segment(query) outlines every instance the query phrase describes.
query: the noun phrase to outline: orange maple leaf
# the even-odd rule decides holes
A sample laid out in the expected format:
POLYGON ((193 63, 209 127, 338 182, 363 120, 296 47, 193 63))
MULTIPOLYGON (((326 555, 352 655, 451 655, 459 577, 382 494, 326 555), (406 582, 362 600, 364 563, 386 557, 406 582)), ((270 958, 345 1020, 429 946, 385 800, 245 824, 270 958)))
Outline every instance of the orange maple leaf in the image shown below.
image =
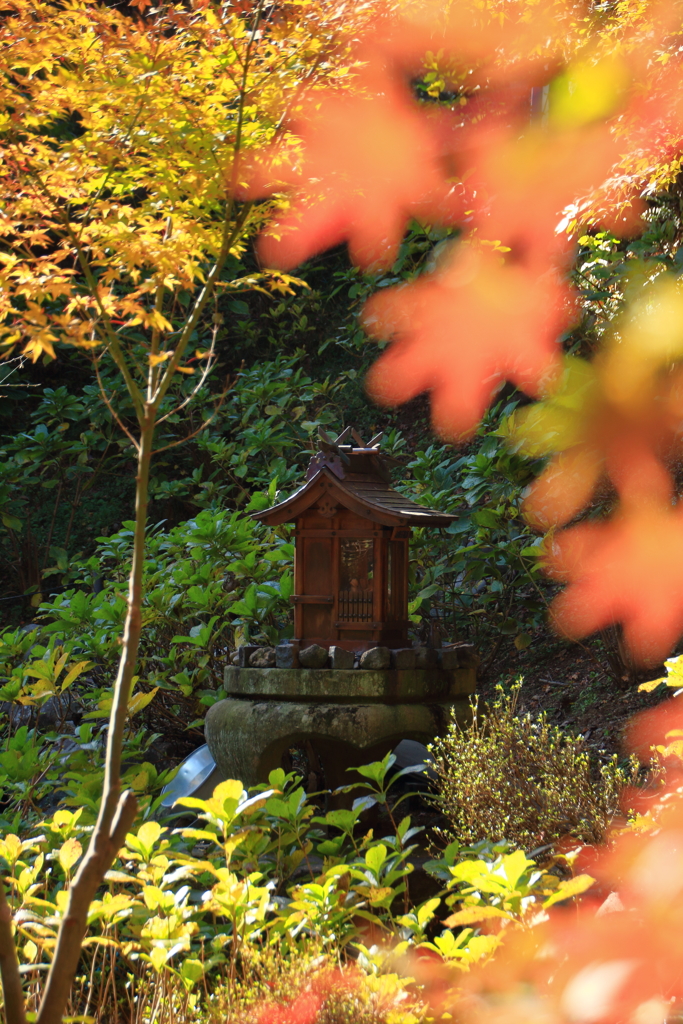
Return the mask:
POLYGON ((572 357, 564 359, 564 372, 546 401, 518 410, 506 425, 506 430, 525 454, 538 457, 557 452, 528 493, 524 507, 528 520, 541 529, 561 525, 573 518, 592 495, 601 478, 609 477, 623 501, 635 503, 643 499, 670 503, 673 487, 666 460, 680 444, 680 425, 683 414, 683 327, 683 295, 675 278, 663 274, 638 297, 603 338, 603 349, 591 363, 572 357))
POLYGON ((670 500, 672 485, 671 477, 661 458, 661 450, 672 436, 666 437, 666 409, 654 408, 649 410, 653 415, 639 418, 626 416, 622 411, 606 403, 593 410, 587 410, 583 441, 554 456, 543 472, 530 487, 523 506, 525 516, 535 528, 546 529, 568 523, 591 498, 601 480, 610 478, 623 501, 657 498, 663 502, 670 500))
POLYGON ((371 298, 364 309, 365 328, 376 337, 396 339, 390 348, 371 369, 366 382, 370 396, 382 404, 399 404, 426 390, 431 392, 434 427, 444 436, 459 437, 473 430, 502 380, 509 379, 528 394, 538 394, 549 377, 559 369, 559 350, 555 339, 571 318, 570 290, 551 272, 539 277, 520 265, 501 265, 500 257, 494 254, 457 246, 446 270, 371 298))
POLYGON ((546 566, 553 575, 569 581, 569 585, 552 605, 552 619, 560 632, 572 639, 588 635, 614 622, 622 622, 626 642, 637 659, 646 664, 657 664, 668 652, 683 630, 683 507, 644 503, 639 506, 625 504, 609 522, 580 524, 556 535, 546 566))
POLYGON ((557 230, 564 208, 573 200, 603 180, 618 157, 618 149, 607 125, 599 124, 572 131, 550 131, 544 127, 529 127, 520 138, 520 132, 500 127, 486 131, 471 128, 462 135, 462 143, 468 163, 468 185, 480 198, 473 211, 473 224, 487 238, 496 239, 511 247, 516 257, 542 270, 551 259, 556 265, 571 255, 573 247, 566 234, 557 230))
POLYGON ((341 95, 330 88, 305 98, 291 126, 303 141, 302 152, 284 153, 276 146, 255 158, 247 172, 246 195, 257 196, 295 187, 291 210, 280 214, 261 237, 257 249, 264 265, 290 269, 314 253, 348 240, 350 256, 362 268, 388 267, 393 263, 409 220, 413 217, 454 222, 463 211, 461 193, 446 179, 437 141, 405 85, 387 77, 368 73, 361 78, 353 95, 341 95))

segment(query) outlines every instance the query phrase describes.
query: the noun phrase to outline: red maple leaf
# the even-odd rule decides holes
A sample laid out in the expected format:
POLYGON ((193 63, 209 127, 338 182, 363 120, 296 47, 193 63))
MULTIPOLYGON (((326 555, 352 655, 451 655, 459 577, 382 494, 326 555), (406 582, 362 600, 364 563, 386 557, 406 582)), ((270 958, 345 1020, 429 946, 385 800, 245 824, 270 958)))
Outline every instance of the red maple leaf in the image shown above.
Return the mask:
POLYGON ((248 184, 243 194, 257 196, 294 188, 291 209, 276 218, 259 240, 259 256, 266 266, 292 268, 314 253, 348 240, 350 256, 362 268, 391 266, 411 217, 454 222, 462 212, 461 193, 447 180, 437 141, 406 86, 384 75, 375 77, 368 73, 359 81, 353 94, 340 94, 331 89, 305 98, 291 128, 302 140, 302 150, 289 154, 275 147, 254 158, 246 174, 248 184))
POLYGON ((400 404, 426 390, 431 392, 433 423, 443 436, 458 437, 473 430, 501 381, 507 378, 529 394, 538 394, 543 383, 559 367, 556 337, 571 318, 570 290, 551 272, 539 277, 520 265, 502 265, 498 255, 462 247, 457 249, 445 271, 375 296, 366 305, 364 316, 366 330, 378 337, 396 340, 370 371, 367 384, 370 395, 381 404, 400 404))
POLYGON ((626 505, 609 522, 580 524, 557 535, 546 568, 570 584, 552 605, 553 621, 563 634, 572 638, 588 635, 614 622, 622 622, 626 642, 637 659, 646 664, 657 664, 668 652, 683 630, 683 507, 654 504, 626 505))

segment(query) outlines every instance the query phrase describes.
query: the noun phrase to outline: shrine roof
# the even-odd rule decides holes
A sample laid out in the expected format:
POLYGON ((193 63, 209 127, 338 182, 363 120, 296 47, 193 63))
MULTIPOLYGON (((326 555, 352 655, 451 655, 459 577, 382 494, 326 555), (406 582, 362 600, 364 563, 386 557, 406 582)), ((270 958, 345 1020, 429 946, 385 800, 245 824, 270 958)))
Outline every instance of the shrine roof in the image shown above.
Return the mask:
POLYGON ((320 450, 312 458, 308 468, 306 483, 287 499, 269 509, 252 514, 255 519, 272 526, 293 521, 309 508, 324 499, 327 505, 341 505, 361 516, 384 525, 414 527, 442 527, 450 525, 457 517, 422 505, 401 494, 390 485, 389 465, 397 461, 379 452, 380 434, 365 446, 357 433, 348 428, 339 437, 333 440, 321 432, 320 450), (355 446, 344 443, 349 434, 358 442, 355 446))

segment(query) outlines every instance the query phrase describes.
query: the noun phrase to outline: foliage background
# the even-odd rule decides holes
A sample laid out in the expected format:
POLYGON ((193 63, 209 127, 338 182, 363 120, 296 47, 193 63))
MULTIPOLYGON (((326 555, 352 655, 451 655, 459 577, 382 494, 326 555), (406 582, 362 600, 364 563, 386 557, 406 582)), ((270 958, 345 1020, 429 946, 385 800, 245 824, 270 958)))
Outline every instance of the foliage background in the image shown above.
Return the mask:
MULTIPOLYGON (((406 459, 396 484, 427 503, 459 513, 448 538, 415 537, 410 608, 415 637, 425 639, 437 623, 445 638, 473 639, 483 653, 485 672, 534 644, 556 584, 540 578, 537 559, 545 544, 521 518, 525 490, 554 447, 521 443, 508 418, 523 421, 527 397, 504 385, 475 437, 460 448, 434 441, 419 399, 398 413, 376 412, 361 389, 376 350, 361 329, 358 314, 368 295, 376 312, 396 286, 422 288, 448 267, 449 244, 461 237, 458 229, 426 229, 414 224, 380 271, 355 235, 349 239, 362 272, 337 248, 304 264, 299 281, 263 274, 246 240, 274 210, 266 199, 228 260, 229 286, 196 327, 196 362, 215 344, 219 359, 202 386, 189 425, 172 414, 161 431, 165 445, 191 437, 155 460, 139 674, 129 701, 126 781, 140 796, 145 823, 131 836, 109 893, 92 908, 95 949, 122 949, 132 964, 128 996, 142 977, 150 1001, 187 1012, 193 987, 218 962, 234 977, 244 941, 257 937, 269 906, 268 930, 293 942, 314 932, 336 952, 359 934, 358 917, 459 969, 491 955, 503 933, 469 926, 495 919, 525 931, 527 913, 555 902, 558 874, 548 880, 520 850, 451 850, 439 866, 456 909, 438 935, 427 932, 437 907, 429 902, 396 913, 395 899, 402 896, 411 821, 403 819, 386 842, 356 832, 357 817, 312 822, 313 808, 293 780, 273 779, 274 792, 245 806, 239 785, 230 784, 199 810, 209 828, 183 829, 170 840, 150 819, 165 779, 151 729, 189 723, 189 743, 196 742, 203 707, 220 698, 222 670, 233 647, 246 639, 269 644, 288 634, 291 547, 286 531, 267 532, 247 515, 297 486, 319 428, 388 428, 387 449, 406 459), (286 886, 318 840, 324 868, 303 885, 286 886), (309 832, 309 824, 332 825, 333 840, 309 832), (243 828, 235 819, 253 807, 261 814, 243 828)), ((60 338, 83 341, 94 301, 52 266, 50 289, 34 274, 9 312, 27 326, 33 366, 15 366, 2 385, 6 429, 1 485, 6 626, 1 639, 3 698, 13 704, 0 763, 6 796, 4 852, 22 932, 24 973, 32 976, 50 945, 63 896, 98 803, 102 761, 100 720, 106 720, 123 619, 133 523, 127 518, 134 472, 131 448, 103 413, 85 353, 62 349, 60 338), (52 818, 48 839, 25 833, 52 811, 51 798, 80 809, 82 824, 64 809, 52 818)), ((157 331, 172 337, 207 252, 216 251, 215 222, 198 223, 187 202, 188 180, 177 181, 180 228, 168 233, 153 205, 179 126, 160 77, 143 54, 134 75, 122 76, 131 136, 154 165, 143 185, 114 162, 108 181, 125 196, 133 239, 120 269, 110 199, 101 188, 102 165, 84 167, 78 203, 105 202, 88 244, 98 257, 111 302, 135 361, 156 358, 157 331), (149 310, 152 280, 139 281, 140 265, 168 239, 189 254, 182 279, 162 278, 170 308, 149 310), (138 137, 136 108, 141 96, 150 96, 158 143, 152 155, 138 137)), ((562 339, 568 356, 593 356, 608 335, 634 284, 679 276, 680 196, 677 161, 647 161, 624 174, 645 193, 641 236, 629 241, 597 226, 599 197, 567 214, 581 230, 573 271, 582 318, 562 339)), ((217 41, 228 64, 244 37, 225 42, 210 11, 201 16, 202 74, 189 99, 211 131, 216 115, 206 89, 217 41)), ((36 127, 55 131, 70 152, 78 152, 83 125, 72 118, 68 61, 54 106, 36 127)), ((616 37, 638 73, 637 42, 648 34, 638 12, 619 10, 603 19, 599 44, 608 47, 616 37)), ((416 91, 425 104, 466 105, 473 98, 431 58, 416 91)), ((568 97, 585 84, 581 62, 572 64, 575 25, 563 25, 567 73, 556 76, 557 110, 574 117, 568 97)), ((133 423, 134 411, 114 372, 112 340, 97 366, 109 403, 123 426, 133 423)), ((371 945, 362 950, 368 977, 389 978, 389 1014, 405 986, 371 945)), ((52 193, 65 183, 52 138, 36 145, 32 156, 49 174, 52 193)), ((606 483, 577 514, 588 521, 613 514, 618 491, 606 483)), ((250 125, 255 145, 269 142, 276 124, 268 90, 250 125)), ((509 250, 502 236, 481 242, 491 282, 511 276, 496 263, 509 250)), ((40 96, 45 79, 17 63, 24 91, 13 89, 14 104, 40 96)), ((15 215, 50 217, 39 189, 18 197, 15 215)), ((191 178, 207 157, 190 129, 182 138, 191 178)), ((385 764, 366 769, 374 799, 386 807, 385 764)), ((104 960, 93 955, 83 987, 104 976, 104 960)), ((276 21, 263 59, 282 56, 276 21)), ((460 425, 471 425, 475 403, 451 413, 460 425)), ((5 283, 18 277, 10 253, 3 252, 5 283)), ((92 114, 109 122, 113 113, 100 98, 92 114)), ((173 59, 192 64, 196 51, 179 47, 173 59)), ((80 52, 69 56, 92 72, 92 56, 80 52)), ((219 203, 207 175, 206 209, 219 203)), ((192 388, 187 380, 168 399, 181 400, 192 388)), ((302 61, 317 64, 305 37, 302 61)), ((309 236, 299 254, 321 248, 309 236)), ((55 253, 38 255, 41 271, 55 253)), ((374 330, 384 348, 389 330, 374 330)), ((585 880, 563 895, 580 894, 585 880)))

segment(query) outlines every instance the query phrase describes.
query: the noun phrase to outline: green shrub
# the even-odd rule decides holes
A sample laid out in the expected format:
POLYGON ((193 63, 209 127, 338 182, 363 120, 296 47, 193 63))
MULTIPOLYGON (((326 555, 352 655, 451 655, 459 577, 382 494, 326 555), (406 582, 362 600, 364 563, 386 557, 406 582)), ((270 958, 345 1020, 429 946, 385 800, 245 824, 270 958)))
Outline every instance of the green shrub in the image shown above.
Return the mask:
MULTIPOLYGON (((300 1018, 318 1024, 417 1024, 423 1019, 420 995, 405 972, 405 956, 422 955, 445 965, 450 978, 493 956, 507 934, 525 926, 538 910, 583 891, 593 880, 584 876, 564 881, 503 844, 464 849, 455 842, 425 867, 441 887, 439 893, 421 903, 412 901, 409 886, 421 830, 396 814, 403 797, 392 796, 394 784, 407 770, 394 771, 395 757, 357 768, 360 779, 345 788, 360 794, 349 807, 330 810, 320 816, 297 776, 278 769, 249 796, 235 779, 220 783, 210 798, 179 800, 177 828, 147 819, 129 834, 89 911, 88 930, 68 1014, 95 1024, 201 1022, 208 1024, 287 1024, 300 1018), (360 817, 373 804, 385 810, 376 829, 366 831, 360 817), (486 935, 475 930, 485 920, 486 935), (453 913, 444 921, 444 907, 453 913)), ((12 916, 28 1008, 36 1009, 43 974, 53 954, 56 931, 65 912, 68 891, 92 828, 87 808, 60 809, 17 834, 7 831, 0 839, 0 864, 12 916)))
POLYGON ((623 788, 633 780, 635 762, 628 771, 619 766, 616 755, 603 759, 593 756, 582 736, 573 736, 548 723, 545 713, 535 718, 517 713, 521 685, 519 681, 507 696, 499 686, 499 697, 483 712, 475 701, 472 724, 463 728, 453 720, 446 735, 436 740, 432 747, 439 783, 438 804, 448 821, 447 835, 465 843, 505 840, 529 850, 553 842, 568 835, 586 843, 601 842, 619 806, 623 788))

